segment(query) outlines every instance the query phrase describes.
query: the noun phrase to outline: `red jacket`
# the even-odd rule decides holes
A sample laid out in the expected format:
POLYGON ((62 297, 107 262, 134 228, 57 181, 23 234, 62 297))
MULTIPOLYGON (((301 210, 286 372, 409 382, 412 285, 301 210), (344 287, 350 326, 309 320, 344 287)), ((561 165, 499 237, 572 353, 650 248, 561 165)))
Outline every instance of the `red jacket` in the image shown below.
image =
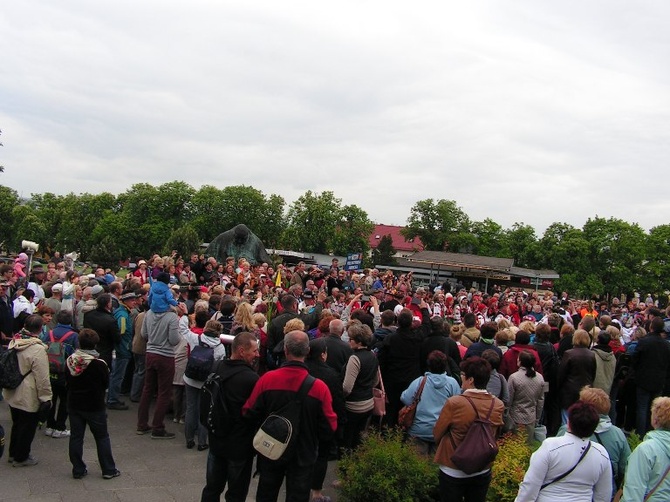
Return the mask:
POLYGON ((498 372, 503 375, 506 379, 518 370, 518 357, 523 350, 529 350, 535 357, 535 370, 539 373, 544 376, 542 364, 539 355, 532 345, 516 344, 511 346, 503 356, 498 372))

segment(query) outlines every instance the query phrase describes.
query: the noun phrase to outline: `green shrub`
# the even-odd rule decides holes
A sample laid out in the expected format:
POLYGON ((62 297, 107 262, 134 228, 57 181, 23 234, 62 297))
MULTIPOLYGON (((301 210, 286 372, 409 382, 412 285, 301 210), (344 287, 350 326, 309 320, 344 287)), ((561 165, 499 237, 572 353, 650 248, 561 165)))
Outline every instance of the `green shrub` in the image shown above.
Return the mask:
POLYGON ((438 483, 438 468, 430 459, 421 455, 409 444, 404 442, 402 432, 396 431, 370 432, 357 449, 340 460, 338 467, 340 476, 340 500, 351 502, 383 501, 388 502, 433 502, 436 498, 438 483))
POLYGON ((516 497, 520 485, 528 468, 533 448, 527 444, 525 433, 520 432, 516 434, 509 433, 504 435, 498 442, 499 452, 493 465, 492 470, 492 480, 487 495, 487 500, 498 502, 512 502, 516 497))
POLYGON ((627 439, 631 452, 642 442, 642 438, 634 431, 627 436, 627 439))

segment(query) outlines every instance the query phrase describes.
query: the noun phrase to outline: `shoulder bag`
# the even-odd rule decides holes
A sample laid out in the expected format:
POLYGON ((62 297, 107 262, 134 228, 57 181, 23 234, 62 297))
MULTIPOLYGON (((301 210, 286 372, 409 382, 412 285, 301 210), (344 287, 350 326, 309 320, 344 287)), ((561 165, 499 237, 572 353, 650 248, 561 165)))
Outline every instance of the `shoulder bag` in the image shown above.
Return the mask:
POLYGON ((427 376, 424 376, 418 388, 413 397, 412 403, 410 405, 404 406, 400 409, 398 416, 398 423, 401 428, 405 430, 409 429, 412 425, 414 421, 417 407, 421 397, 427 378, 427 376))

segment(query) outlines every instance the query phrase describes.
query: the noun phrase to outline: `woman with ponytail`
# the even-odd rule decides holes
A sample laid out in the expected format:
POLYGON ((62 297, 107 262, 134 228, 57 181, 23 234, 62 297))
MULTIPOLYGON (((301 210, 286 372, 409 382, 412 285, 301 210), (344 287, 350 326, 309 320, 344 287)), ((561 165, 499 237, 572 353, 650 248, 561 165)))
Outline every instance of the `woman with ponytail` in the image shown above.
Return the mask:
POLYGON ((544 402, 545 383, 543 377, 535 369, 535 355, 528 350, 523 350, 518 357, 518 370, 508 378, 509 398, 509 415, 517 429, 525 428, 529 445, 534 441, 535 426, 539 423, 543 408, 544 402))

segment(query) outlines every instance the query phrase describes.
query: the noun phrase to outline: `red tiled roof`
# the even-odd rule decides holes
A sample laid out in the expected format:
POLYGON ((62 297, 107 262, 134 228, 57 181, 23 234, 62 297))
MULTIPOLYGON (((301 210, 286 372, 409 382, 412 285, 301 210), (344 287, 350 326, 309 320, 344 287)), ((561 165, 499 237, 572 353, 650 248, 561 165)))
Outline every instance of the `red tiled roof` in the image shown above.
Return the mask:
POLYGON ((406 241, 404 237, 400 234, 400 230, 405 227, 386 225, 376 225, 372 233, 369 238, 369 244, 371 249, 375 249, 383 236, 391 235, 393 248, 397 251, 407 252, 414 251, 420 251, 424 249, 424 247, 421 241, 418 237, 414 238, 412 242, 406 241))

